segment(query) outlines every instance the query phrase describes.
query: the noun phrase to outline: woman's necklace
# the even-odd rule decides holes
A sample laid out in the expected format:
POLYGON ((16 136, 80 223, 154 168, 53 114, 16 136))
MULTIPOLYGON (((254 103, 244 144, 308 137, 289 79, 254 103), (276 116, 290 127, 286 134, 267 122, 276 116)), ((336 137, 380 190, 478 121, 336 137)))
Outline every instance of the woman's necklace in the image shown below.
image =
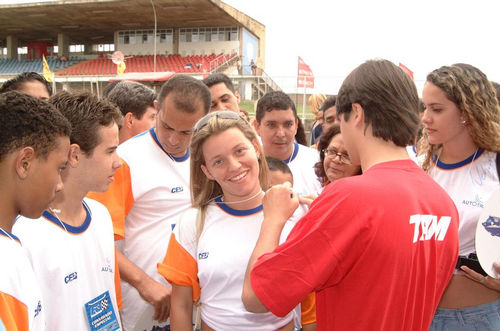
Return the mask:
MULTIPOLYGON (((474 161, 476 157, 479 150, 479 147, 477 147, 477 148, 470 163, 470 165, 468 171, 468 173, 469 177, 472 169, 472 164, 474 161)), ((438 164, 440 155, 442 151, 442 147, 438 155, 437 156, 435 165, 437 166, 438 164)))
POLYGON ((223 203, 227 205, 232 204, 236 204, 246 202, 251 200, 255 198, 262 193, 263 193, 263 191, 262 189, 254 195, 246 199, 238 201, 225 202, 223 199, 223 196, 222 199, 223 203))

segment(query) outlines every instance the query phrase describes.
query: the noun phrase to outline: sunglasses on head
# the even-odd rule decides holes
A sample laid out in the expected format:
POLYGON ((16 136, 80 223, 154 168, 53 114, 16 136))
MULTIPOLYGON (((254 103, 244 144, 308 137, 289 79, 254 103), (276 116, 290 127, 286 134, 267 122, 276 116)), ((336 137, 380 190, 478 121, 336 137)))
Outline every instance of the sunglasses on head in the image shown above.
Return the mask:
POLYGON ((239 115, 239 113, 233 111, 229 111, 225 110, 227 111, 220 111, 212 112, 208 114, 203 117, 196 123, 194 127, 194 131, 195 133, 202 129, 209 122, 211 118, 216 117, 216 118, 225 119, 240 120, 240 119, 244 120, 244 118, 239 115))

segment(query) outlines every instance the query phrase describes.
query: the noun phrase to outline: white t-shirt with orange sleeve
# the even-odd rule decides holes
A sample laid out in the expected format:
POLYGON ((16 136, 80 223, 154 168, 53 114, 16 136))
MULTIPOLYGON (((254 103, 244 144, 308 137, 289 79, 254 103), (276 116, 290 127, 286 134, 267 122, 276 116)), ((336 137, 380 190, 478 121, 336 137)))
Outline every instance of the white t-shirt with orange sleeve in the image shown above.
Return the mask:
MULTIPOLYGON (((159 272, 170 282, 178 285, 189 286, 193 287, 193 301, 200 299, 201 307, 201 319, 211 328, 217 330, 252 331, 275 330, 289 323, 293 317, 293 311, 282 318, 278 317, 271 313, 259 314, 250 313, 245 308, 241 300, 244 277, 248 261, 257 241, 263 219, 263 213, 261 205, 253 209, 247 210, 236 210, 223 203, 220 198, 208 206, 204 226, 198 241, 196 223, 198 209, 190 209, 181 217, 173 232, 165 260, 158 267, 159 272)), ((281 241, 284 241, 294 224, 289 221, 282 232, 281 241)))
POLYGON ((2 268, 0 268, 0 330, 23 330, 38 331, 45 330, 45 325, 44 306, 42 306, 42 296, 33 270, 25 251, 18 238, 12 234, 0 229, 0 255, 2 259, 2 268))

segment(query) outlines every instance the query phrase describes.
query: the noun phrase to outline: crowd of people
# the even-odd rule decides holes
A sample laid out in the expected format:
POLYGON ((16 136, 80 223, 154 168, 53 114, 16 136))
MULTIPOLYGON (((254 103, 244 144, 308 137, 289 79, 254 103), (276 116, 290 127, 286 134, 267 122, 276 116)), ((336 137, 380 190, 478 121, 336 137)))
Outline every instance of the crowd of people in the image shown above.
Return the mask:
POLYGON ((52 95, 51 85, 37 73, 22 73, 0 86, 0 187, 0 253, 5 265, 0 272, 0 330, 291 330, 500 330, 500 261, 479 267, 475 246, 475 232, 484 205, 500 187, 500 90, 480 70, 469 64, 446 65, 429 73, 420 97, 413 81, 401 68, 386 60, 369 60, 352 70, 335 96, 313 95, 309 100, 316 117, 308 147, 303 126, 291 97, 280 91, 268 92, 256 102, 254 119, 239 109, 240 97, 229 77, 218 72, 202 80, 178 73, 164 84, 158 94, 143 84, 126 80, 108 85, 102 98, 86 91, 61 91, 52 95))

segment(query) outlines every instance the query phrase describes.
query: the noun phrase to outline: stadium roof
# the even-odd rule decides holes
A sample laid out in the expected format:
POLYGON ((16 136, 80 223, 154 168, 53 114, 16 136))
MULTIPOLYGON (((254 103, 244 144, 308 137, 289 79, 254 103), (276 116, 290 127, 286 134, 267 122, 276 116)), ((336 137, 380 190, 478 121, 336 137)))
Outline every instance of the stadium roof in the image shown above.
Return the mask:
MULTIPOLYGON (((151 0, 56 0, 45 2, 37 2, 8 5, 0 5, 0 46, 5 46, 7 36, 11 35, 17 37, 19 46, 38 41, 57 44, 58 33, 64 33, 68 35, 72 43, 85 44, 105 44, 114 42, 114 31, 123 30, 154 29, 154 16, 151 0)), ((186 27, 233 26, 243 26, 260 38, 264 38, 265 27, 260 23, 219 0, 153 0, 156 11, 158 29, 186 27)))

